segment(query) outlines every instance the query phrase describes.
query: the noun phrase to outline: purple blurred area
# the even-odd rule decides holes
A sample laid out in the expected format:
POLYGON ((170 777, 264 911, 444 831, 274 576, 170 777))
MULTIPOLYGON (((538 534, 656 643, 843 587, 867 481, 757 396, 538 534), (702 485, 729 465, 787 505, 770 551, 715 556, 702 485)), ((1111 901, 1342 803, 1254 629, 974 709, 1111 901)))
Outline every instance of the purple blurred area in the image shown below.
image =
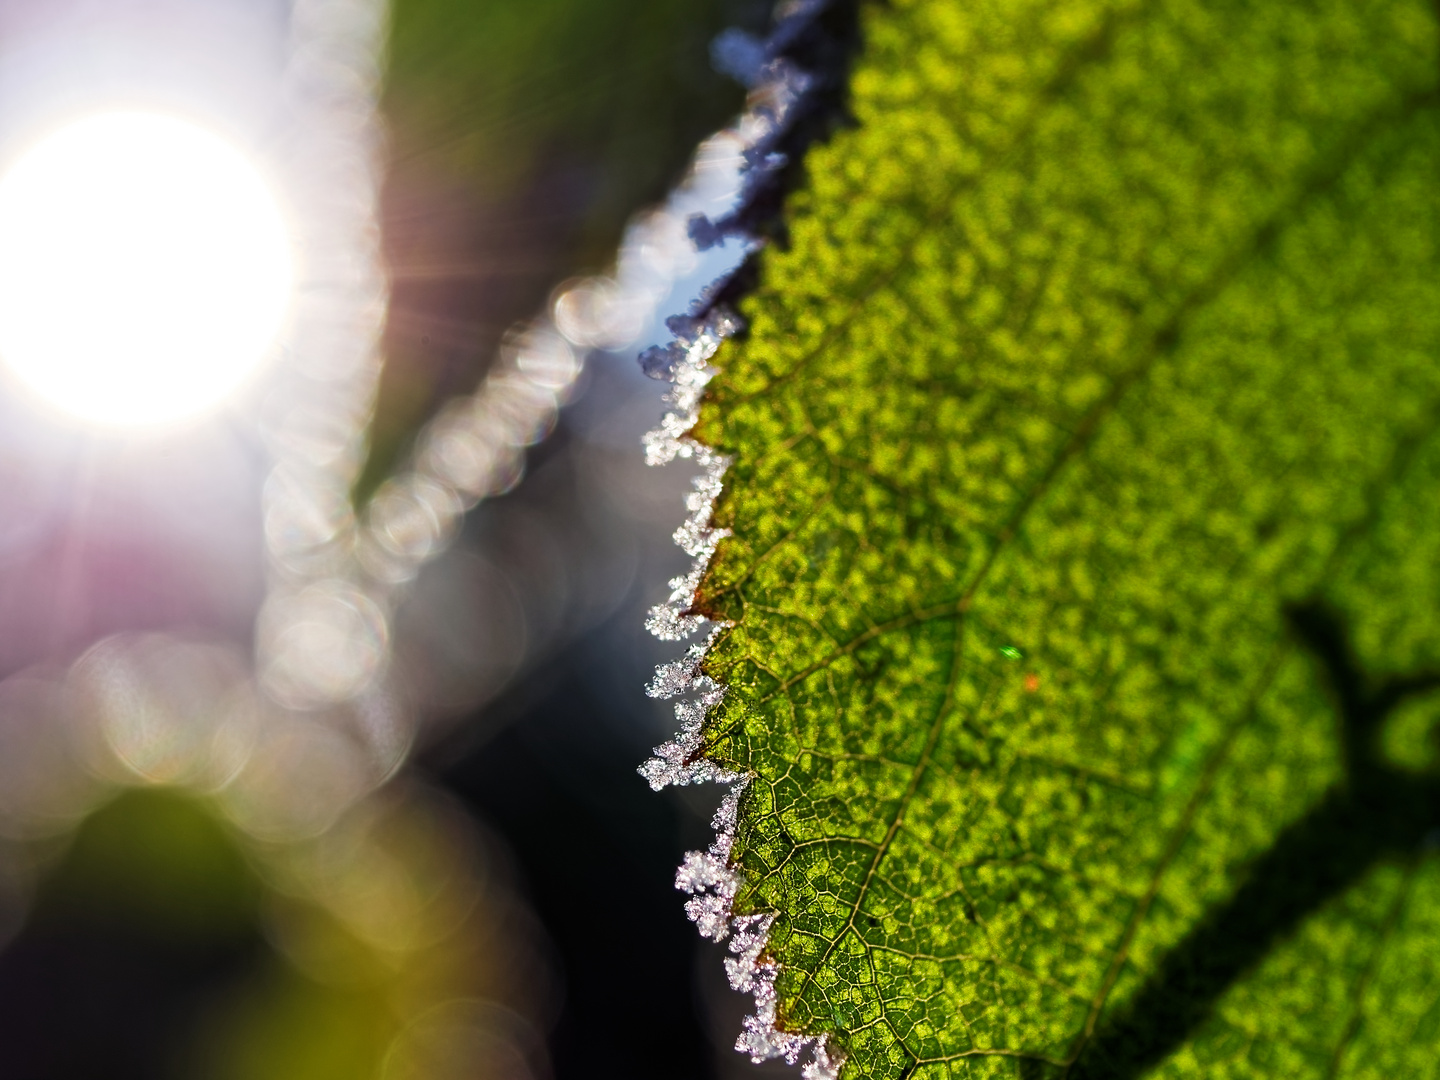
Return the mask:
POLYGON ((281 70, 285 61, 290 6, 288 0, 35 0, 0 0, 0 141, 13 153, 13 138, 79 112, 124 105, 181 111, 245 142, 260 140, 277 120, 281 70))

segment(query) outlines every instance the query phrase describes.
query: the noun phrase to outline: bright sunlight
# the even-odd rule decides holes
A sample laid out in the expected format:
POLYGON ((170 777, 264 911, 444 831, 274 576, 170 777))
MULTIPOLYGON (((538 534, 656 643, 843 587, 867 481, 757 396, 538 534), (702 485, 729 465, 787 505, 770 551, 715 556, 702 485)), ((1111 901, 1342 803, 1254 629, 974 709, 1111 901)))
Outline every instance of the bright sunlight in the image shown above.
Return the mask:
POLYGON ((288 303, 293 274, 289 240, 277 202, 253 165, 222 139, 188 122, 152 113, 112 112, 77 121, 33 146, 0 181, 0 358, 32 390, 67 414, 102 425, 131 428, 170 423, 210 410, 246 381, 271 351, 288 303))

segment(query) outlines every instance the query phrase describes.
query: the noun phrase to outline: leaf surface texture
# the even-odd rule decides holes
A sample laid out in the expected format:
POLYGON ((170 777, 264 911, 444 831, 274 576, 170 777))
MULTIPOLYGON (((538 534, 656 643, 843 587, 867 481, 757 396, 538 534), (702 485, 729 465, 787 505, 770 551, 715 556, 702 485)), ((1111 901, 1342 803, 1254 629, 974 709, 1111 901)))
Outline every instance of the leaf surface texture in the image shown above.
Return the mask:
POLYGON ((753 778, 740 805, 737 914, 771 912, 783 1024, 832 1036, 848 1054, 845 1077, 1423 1077, 1440 1075, 1440 789, 1433 752, 1440 650, 1440 31, 1426 3, 1325 0, 1301 4, 896 0, 866 9, 866 50, 851 79, 856 125, 809 154, 807 186, 788 203, 789 246, 766 254, 747 337, 722 349, 696 434, 734 459, 715 522, 731 530, 704 579, 696 607, 732 622, 704 663, 729 693, 705 725, 705 756, 753 778))

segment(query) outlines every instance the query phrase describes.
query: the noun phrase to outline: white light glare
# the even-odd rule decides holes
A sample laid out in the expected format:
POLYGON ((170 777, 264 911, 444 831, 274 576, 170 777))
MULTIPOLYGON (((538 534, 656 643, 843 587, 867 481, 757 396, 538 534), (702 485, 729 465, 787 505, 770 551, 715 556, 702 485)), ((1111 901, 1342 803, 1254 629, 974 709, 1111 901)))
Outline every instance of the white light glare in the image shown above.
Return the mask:
POLYGON ((75 122, 32 147, 0 181, 0 357, 30 388, 67 413, 104 425, 133 428, 185 419, 215 406, 243 383, 270 351, 288 304, 293 274, 289 241, 277 203, 254 167, 222 139, 188 122, 155 114, 115 111, 75 122))

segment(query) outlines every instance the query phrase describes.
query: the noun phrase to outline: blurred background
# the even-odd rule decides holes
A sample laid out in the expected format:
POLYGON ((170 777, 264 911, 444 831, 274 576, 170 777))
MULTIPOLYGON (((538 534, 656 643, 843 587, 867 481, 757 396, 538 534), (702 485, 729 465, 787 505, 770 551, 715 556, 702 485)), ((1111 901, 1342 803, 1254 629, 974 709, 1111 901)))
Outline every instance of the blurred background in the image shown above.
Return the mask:
POLYGON ((641 375, 635 354, 670 337, 661 322, 746 251, 735 242, 698 256, 680 228, 690 210, 724 211, 734 199, 737 153, 711 141, 681 201, 657 213, 707 136, 734 120, 746 92, 711 65, 711 41, 727 27, 763 33, 773 14, 764 0, 53 0, 0 0, 0 170, 65 119, 119 106, 183 114, 239 147, 275 185, 295 233, 300 269, 290 317, 270 366, 205 419, 153 431, 89 429, 39 408, 7 375, 0 383, 0 1076, 11 1078, 355 1078, 740 1077, 785 1070, 751 1065, 731 1049, 748 1001, 726 987, 719 948, 700 941, 672 884, 682 852, 707 845, 719 788, 650 791, 635 768, 675 727, 670 708, 643 695, 654 667, 680 651, 647 635, 643 618, 690 561, 672 542, 691 483, 684 464, 646 470, 639 440, 662 416, 664 386, 641 375))

